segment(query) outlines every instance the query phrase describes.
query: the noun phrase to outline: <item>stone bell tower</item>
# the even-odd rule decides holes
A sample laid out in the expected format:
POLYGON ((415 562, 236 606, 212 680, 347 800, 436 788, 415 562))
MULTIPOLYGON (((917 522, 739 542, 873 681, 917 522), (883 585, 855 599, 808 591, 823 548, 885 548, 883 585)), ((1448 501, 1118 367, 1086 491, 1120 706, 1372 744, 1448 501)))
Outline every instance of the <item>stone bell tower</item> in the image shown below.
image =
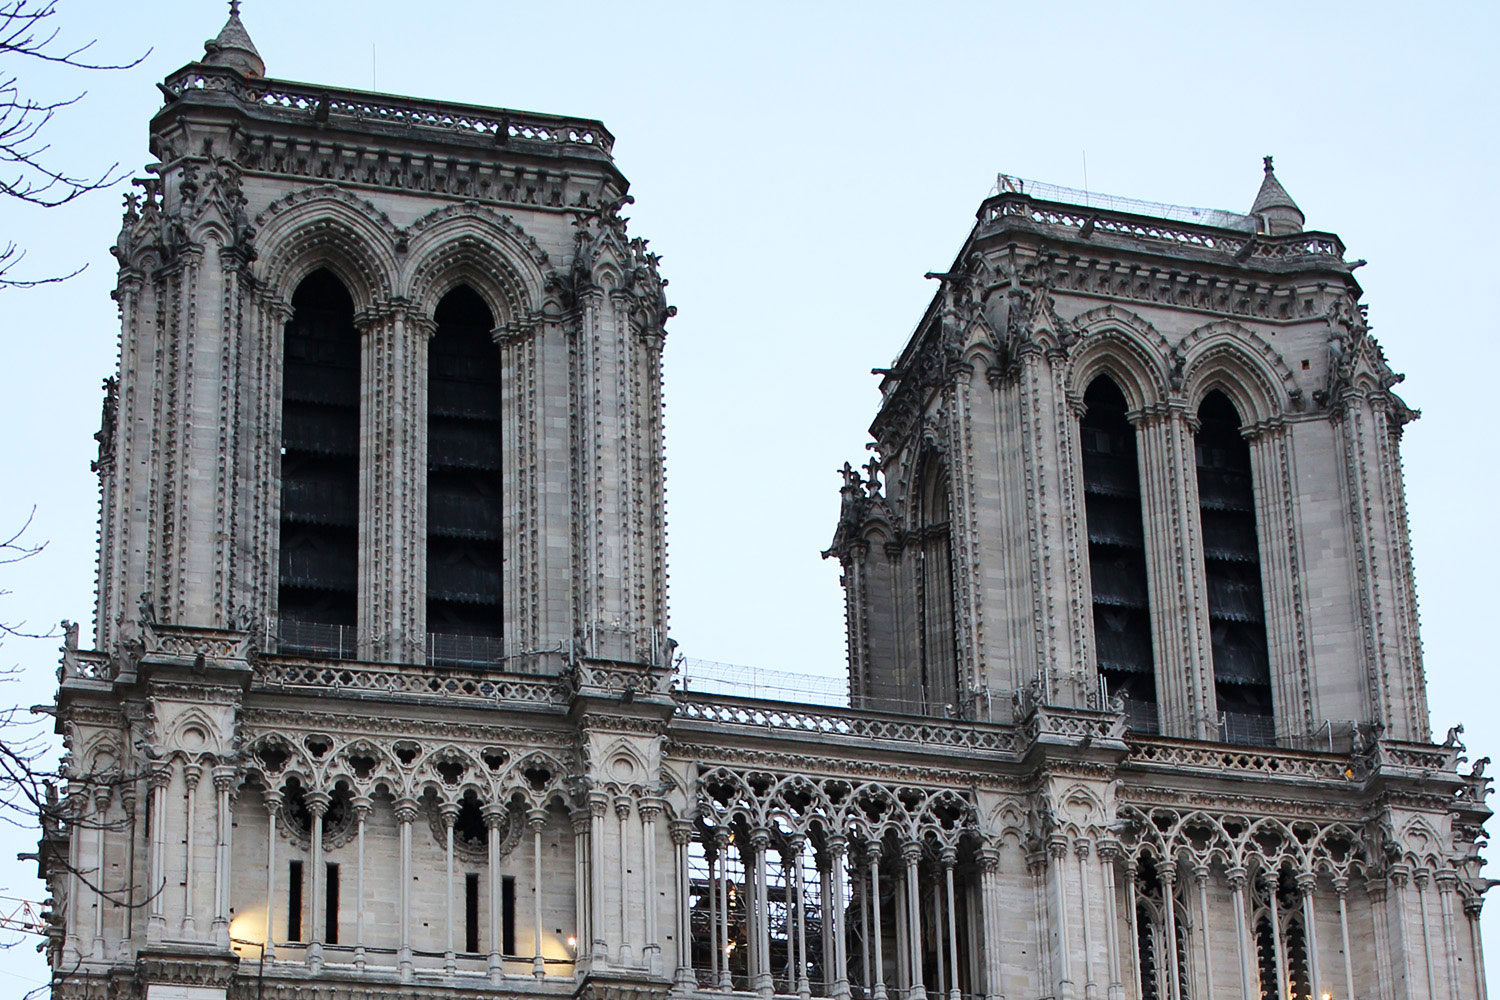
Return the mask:
POLYGON ((1149 205, 1002 177, 949 272, 910 341, 883 376, 867 477, 846 466, 843 511, 832 549, 845 568, 852 691, 858 704, 990 719, 1008 718, 1020 699, 1092 708, 1121 696, 1135 728, 1174 737, 1297 745, 1334 729, 1347 744, 1358 725, 1378 725, 1395 738, 1426 740, 1429 730, 1399 453, 1402 427, 1416 416, 1392 390, 1399 381, 1367 328, 1357 282, 1337 235, 1311 231, 1267 159, 1262 184, 1249 214, 1149 205))
POLYGON ((272 83, 236 12, 201 60, 170 76, 150 135, 155 162, 128 205, 116 248, 122 330, 119 379, 110 382, 98 467, 103 497, 96 642, 104 650, 131 638, 136 619, 253 631, 268 649, 286 645, 401 662, 527 660, 533 669, 556 671, 569 650, 621 659, 664 661, 666 645, 660 366, 666 307, 654 255, 625 231, 626 182, 609 155, 613 136, 599 123, 272 83), (484 357, 477 377, 464 352, 484 357))

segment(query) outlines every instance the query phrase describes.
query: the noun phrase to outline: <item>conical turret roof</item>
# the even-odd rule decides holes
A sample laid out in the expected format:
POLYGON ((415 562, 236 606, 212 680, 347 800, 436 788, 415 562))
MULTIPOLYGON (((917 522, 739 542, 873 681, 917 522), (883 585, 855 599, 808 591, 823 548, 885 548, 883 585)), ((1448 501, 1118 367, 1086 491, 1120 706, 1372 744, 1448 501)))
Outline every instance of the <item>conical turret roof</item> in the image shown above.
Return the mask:
POLYGON ((1273 159, 1270 155, 1263 157, 1264 169, 1264 178, 1251 210, 1252 215, 1262 220, 1263 229, 1273 235, 1302 231, 1305 220, 1305 216, 1274 174, 1273 159))
POLYGON ((230 0, 230 16, 216 38, 205 42, 205 56, 203 62, 208 65, 223 66, 234 69, 249 77, 262 77, 266 66, 239 17, 239 0, 230 0))

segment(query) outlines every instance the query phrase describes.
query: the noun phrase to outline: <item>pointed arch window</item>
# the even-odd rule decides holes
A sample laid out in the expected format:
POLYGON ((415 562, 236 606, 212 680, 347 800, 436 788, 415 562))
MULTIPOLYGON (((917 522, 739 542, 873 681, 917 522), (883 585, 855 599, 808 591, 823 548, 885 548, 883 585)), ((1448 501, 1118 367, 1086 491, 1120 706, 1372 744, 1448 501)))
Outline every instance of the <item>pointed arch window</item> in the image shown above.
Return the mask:
POLYGON ((1197 471, 1215 686, 1222 739, 1234 743, 1273 744, 1275 739, 1273 708, 1250 451, 1242 434, 1240 414, 1222 391, 1209 392, 1198 410, 1199 428, 1196 441, 1197 471))
POLYGON ((934 714, 943 714, 960 709, 956 645, 957 623, 955 616, 953 566, 950 524, 950 477, 942 461, 934 454, 923 461, 918 494, 919 546, 918 550, 919 612, 919 676, 924 710, 934 714))
POLYGON ((357 618, 360 344, 351 297, 339 280, 324 268, 306 277, 292 295, 292 315, 284 334, 281 440, 281 487, 278 585, 279 649, 355 656, 354 630, 357 618))
POLYGON ((1142 505, 1135 429, 1126 417, 1127 404, 1119 385, 1103 374, 1091 382, 1084 395, 1085 410, 1080 425, 1084 487, 1097 667, 1111 695, 1124 695, 1130 728, 1153 733, 1158 729, 1154 665, 1142 513, 1142 505))
POLYGON ((443 297, 435 312, 436 331, 429 347, 428 420, 427 630, 429 662, 452 665, 478 665, 503 659, 501 401, 501 358, 492 334, 495 320, 483 300, 469 287, 460 286, 443 297))

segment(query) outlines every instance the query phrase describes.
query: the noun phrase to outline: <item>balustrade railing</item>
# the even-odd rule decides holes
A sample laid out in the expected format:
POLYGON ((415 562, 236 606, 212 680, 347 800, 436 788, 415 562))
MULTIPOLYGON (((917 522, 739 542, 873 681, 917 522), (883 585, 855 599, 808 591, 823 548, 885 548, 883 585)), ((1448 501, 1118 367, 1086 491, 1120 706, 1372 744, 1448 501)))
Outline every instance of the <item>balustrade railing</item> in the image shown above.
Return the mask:
POLYGON ((327 89, 284 81, 247 79, 236 73, 215 67, 193 66, 168 77, 161 89, 174 100, 196 90, 225 93, 244 105, 301 114, 312 120, 347 119, 361 127, 378 124, 441 130, 490 138, 500 143, 516 140, 595 148, 609 155, 614 137, 597 121, 390 96, 373 93, 327 89))
POLYGON ((981 225, 993 225, 1007 218, 1026 219, 1035 224, 1079 230, 1081 234, 1101 233, 1153 240, 1256 259, 1279 259, 1312 256, 1342 260, 1344 247, 1335 235, 1312 233, 1273 237, 1235 229, 1195 225, 1100 209, 1039 201, 1021 193, 1005 192, 988 200, 981 212, 981 225))

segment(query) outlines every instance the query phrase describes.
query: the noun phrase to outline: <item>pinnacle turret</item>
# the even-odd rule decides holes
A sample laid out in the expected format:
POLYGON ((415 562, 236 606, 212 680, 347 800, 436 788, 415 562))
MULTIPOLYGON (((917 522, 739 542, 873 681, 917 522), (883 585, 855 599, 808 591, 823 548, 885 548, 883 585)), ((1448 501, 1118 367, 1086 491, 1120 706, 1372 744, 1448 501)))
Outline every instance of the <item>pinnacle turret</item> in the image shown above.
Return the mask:
POLYGON ((221 66, 234 69, 248 77, 260 77, 264 75, 265 65, 254 44, 239 17, 240 0, 230 0, 230 16, 216 38, 205 42, 205 56, 203 61, 206 65, 221 66))
POLYGON ((1300 232, 1304 229, 1305 216, 1275 176, 1272 156, 1264 156, 1264 179, 1250 213, 1260 221, 1261 231, 1270 235, 1279 235, 1300 232))

